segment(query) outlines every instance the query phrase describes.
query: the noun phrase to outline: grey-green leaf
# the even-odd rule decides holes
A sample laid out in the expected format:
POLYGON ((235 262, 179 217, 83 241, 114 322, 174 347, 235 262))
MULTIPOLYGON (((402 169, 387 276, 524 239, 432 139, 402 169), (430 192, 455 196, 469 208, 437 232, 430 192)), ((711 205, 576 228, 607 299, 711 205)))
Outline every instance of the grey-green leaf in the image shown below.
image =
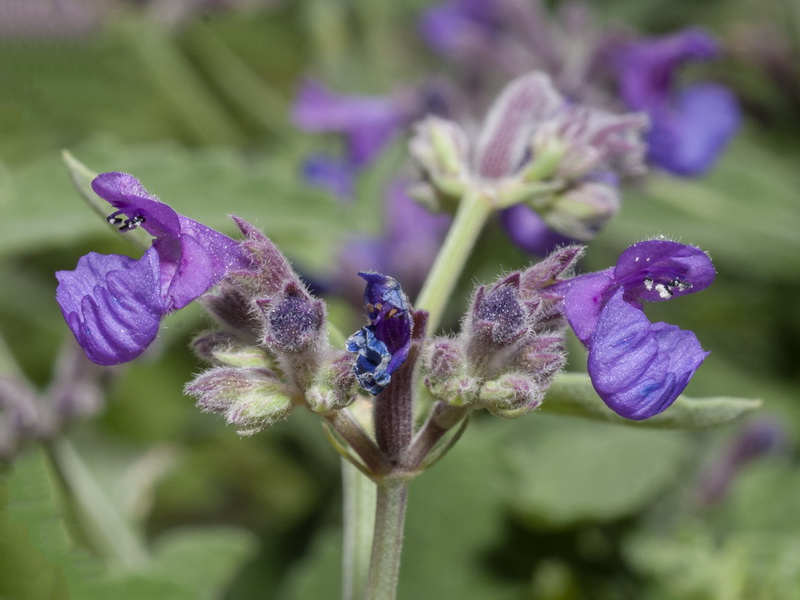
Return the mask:
POLYGON ((634 421, 621 417, 606 407, 593 388, 588 375, 573 373, 564 373, 557 377, 549 389, 541 410, 548 412, 640 427, 667 429, 705 429, 730 423, 760 407, 761 400, 729 397, 715 397, 696 399, 681 395, 665 412, 644 421, 634 421))

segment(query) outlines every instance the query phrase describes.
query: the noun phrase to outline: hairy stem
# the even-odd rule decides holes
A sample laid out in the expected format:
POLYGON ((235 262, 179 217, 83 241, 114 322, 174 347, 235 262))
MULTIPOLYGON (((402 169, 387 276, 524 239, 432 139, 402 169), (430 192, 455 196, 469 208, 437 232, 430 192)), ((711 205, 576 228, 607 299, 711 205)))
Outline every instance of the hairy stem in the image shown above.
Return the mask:
POLYGON ((379 481, 377 485, 376 515, 371 560, 365 600, 395 600, 398 582, 409 481, 404 477, 389 477, 379 481))

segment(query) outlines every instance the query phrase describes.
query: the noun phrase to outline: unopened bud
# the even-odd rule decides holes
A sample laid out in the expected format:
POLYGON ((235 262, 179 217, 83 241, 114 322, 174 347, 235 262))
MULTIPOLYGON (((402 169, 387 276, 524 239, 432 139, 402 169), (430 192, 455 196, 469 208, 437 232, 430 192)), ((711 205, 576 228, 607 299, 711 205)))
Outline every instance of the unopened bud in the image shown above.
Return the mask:
POLYGON ((535 294, 560 280, 570 276, 577 262, 583 255, 586 247, 576 244, 556 249, 543 259, 522 272, 520 280, 520 287, 523 295, 535 294))
POLYGON ((466 369, 466 359, 460 343, 454 340, 439 337, 423 350, 422 367, 425 378, 425 385, 435 398, 454 406, 461 406, 473 403, 477 400, 479 381, 468 375, 466 369))
POLYGON ((521 371, 530 374, 544 387, 548 387, 554 376, 562 370, 566 363, 566 355, 564 347, 564 334, 554 334, 552 335, 541 335, 534 338, 520 350, 513 364, 521 371))
POLYGON ((263 369, 218 367, 202 373, 186 386, 185 391, 198 399, 197 405, 203 410, 223 415, 228 423, 237 426, 239 435, 250 435, 288 416, 294 406, 287 388, 271 370, 263 369))
POLYGON ((475 343, 480 346, 488 344, 495 346, 507 346, 512 344, 522 337, 527 331, 526 322, 526 315, 519 301, 519 290, 520 274, 516 272, 502 280, 489 287, 483 286, 479 287, 475 295, 469 315, 467 338, 478 338, 467 342, 469 346, 475 343))
POLYGON ((251 266, 250 270, 234 272, 230 274, 231 279, 245 290, 245 295, 250 298, 269 298, 280 292, 290 281, 299 281, 286 258, 269 238, 252 225, 237 217, 232 217, 245 237, 242 246, 250 256, 251 266))
POLYGON ((489 110, 477 144, 476 159, 476 169, 481 177, 495 180, 510 176, 518 170, 526 155, 530 155, 530 142, 533 134, 543 122, 551 118, 561 110, 565 103, 564 99, 554 87, 549 76, 541 72, 532 72, 516 78, 504 88, 489 110))
POLYGON ((312 410, 323 413, 344 408, 353 403, 358 396, 358 386, 353 367, 353 359, 351 353, 340 351, 332 354, 319 370, 316 380, 306 393, 306 398, 312 410))
POLYGON ((544 221, 554 230, 568 237, 579 240, 589 240, 596 236, 599 231, 619 211, 619 192, 615 186, 599 182, 588 181, 578 185, 555 197, 549 207, 540 213, 544 221))
POLYGON ((235 285, 231 281, 225 280, 214 293, 206 294, 200 298, 200 302, 203 306, 215 319, 220 325, 233 332, 243 340, 254 344, 258 342, 263 326, 250 301, 246 296, 243 290, 235 285))
POLYGON ((524 415, 538 408, 541 404, 545 389, 536 377, 526 373, 508 372, 492 380, 485 382, 481 388, 479 399, 481 405, 494 414, 507 418, 513 418, 524 415))
POLYGON ((231 333, 224 331, 213 331, 200 334, 192 341, 191 346, 199 358, 214 365, 244 368, 270 368, 273 361, 263 348, 256 346, 244 344, 231 333))
POLYGON ((463 195, 469 182, 468 143, 466 135, 459 125, 451 121, 433 116, 428 116, 415 126, 414 134, 409 143, 410 154, 423 171, 426 181, 425 185, 430 191, 425 194, 430 199, 436 199, 432 208, 439 208, 438 203, 446 206, 458 201, 463 195))
POLYGON ((315 299, 298 283, 290 282, 285 288, 281 297, 275 299, 257 301, 264 313, 267 325, 265 342, 268 347, 278 352, 297 354, 307 350, 324 336, 325 312, 325 304, 315 299))
POLYGON ((613 172, 620 176, 640 175, 646 171, 645 163, 646 147, 643 137, 648 124, 647 116, 640 114, 628 114, 618 115, 582 106, 568 106, 552 118, 542 124, 533 137, 532 144, 534 159, 530 168, 534 170, 538 157, 558 157, 558 163, 553 173, 557 177, 568 182, 578 181, 594 172, 602 171, 613 172))

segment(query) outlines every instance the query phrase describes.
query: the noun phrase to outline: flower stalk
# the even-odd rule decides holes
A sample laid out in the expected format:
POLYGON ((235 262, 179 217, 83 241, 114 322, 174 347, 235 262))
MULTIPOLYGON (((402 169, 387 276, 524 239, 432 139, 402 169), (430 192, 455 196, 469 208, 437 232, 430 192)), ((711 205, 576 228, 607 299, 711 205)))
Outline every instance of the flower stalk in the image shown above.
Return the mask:
POLYGON ((415 304, 417 308, 428 312, 428 332, 433 333, 439 325, 448 301, 463 270, 469 256, 493 208, 492 201, 486 192, 477 186, 467 191, 459 204, 454 220, 415 304))
POLYGON ((409 478, 401 474, 385 478, 377 482, 376 513, 372 552, 365 600, 395 600, 398 583, 409 482, 409 478))

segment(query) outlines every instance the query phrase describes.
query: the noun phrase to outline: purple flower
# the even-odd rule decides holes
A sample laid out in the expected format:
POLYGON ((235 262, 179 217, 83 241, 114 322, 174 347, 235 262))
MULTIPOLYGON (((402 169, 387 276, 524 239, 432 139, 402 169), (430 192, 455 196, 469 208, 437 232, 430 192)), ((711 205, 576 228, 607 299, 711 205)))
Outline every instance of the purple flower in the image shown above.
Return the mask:
POLYGON ((413 297, 421 288, 434 260, 452 219, 449 215, 433 213, 409 196, 407 189, 411 183, 401 177, 391 181, 386 189, 384 203, 384 228, 378 236, 360 236, 351 238, 343 245, 336 268, 327 286, 358 304, 363 293, 363 284, 351 275, 360 269, 379 272, 392 272, 409 296, 413 297))
POLYGON ((502 31, 503 25, 499 17, 495 0, 451 0, 429 8, 422 17, 420 26, 422 37, 431 48, 443 54, 457 54, 466 47, 478 44, 481 40, 492 37, 502 31))
POLYGON ((346 345, 347 350, 357 354, 354 370, 359 384, 373 395, 380 393, 389 383, 392 375, 407 359, 411 346, 412 320, 409 303, 398 282, 393 278, 377 273, 366 273, 362 272, 358 275, 367 281, 364 297, 370 323, 348 338, 346 345))
POLYGON ((527 206, 519 204, 500 212, 500 221, 502 225, 512 242, 525 251, 531 253, 544 256, 557 247, 574 243, 575 240, 551 229, 542 219, 537 212, 527 206))
POLYGON ((219 282, 229 270, 247 268, 249 260, 236 241, 178 213, 146 192, 138 180, 128 174, 113 172, 99 175, 91 184, 95 192, 118 210, 107 218, 123 232, 141 227, 155 237, 153 244, 139 260, 124 256, 90 253, 80 259, 75 271, 57 271, 58 286, 56 297, 68 325, 91 361, 103 365, 110 365, 130 361, 141 353, 156 337, 161 319, 167 314, 184 306, 219 282))
POLYGON ((292 118, 295 124, 304 131, 323 133, 329 132, 342 134, 346 137, 348 148, 348 160, 355 167, 362 167, 376 156, 402 128, 410 117, 401 98, 357 95, 341 95, 333 93, 322 84, 308 79, 300 90, 293 107, 292 118))
POLYGON ((303 164, 303 177, 308 183, 326 189, 342 200, 348 200, 352 198, 354 193, 355 168, 345 160, 323 155, 315 155, 306 159, 303 164))
POLYGON ((693 333, 665 323, 650 323, 643 311, 641 301, 662 301, 703 290, 712 283, 715 273, 712 263, 706 254, 698 248, 666 240, 652 240, 634 244, 621 255, 615 267, 578 277, 556 285, 553 289, 563 293, 565 314, 576 335, 588 347, 588 371, 595 389, 606 404, 621 416, 635 420, 650 418, 668 408, 683 390, 696 370, 707 355, 693 333))
POLYGON ((615 64, 619 81, 619 90, 623 101, 630 109, 646 111, 653 121, 648 137, 650 161, 674 174, 688 176, 700 174, 712 167, 718 156, 739 128, 740 114, 738 103, 730 90, 721 85, 701 82, 677 91, 674 79, 680 66, 687 61, 712 59, 718 55, 717 45, 704 31, 689 29, 669 36, 624 44, 617 52, 615 64))

